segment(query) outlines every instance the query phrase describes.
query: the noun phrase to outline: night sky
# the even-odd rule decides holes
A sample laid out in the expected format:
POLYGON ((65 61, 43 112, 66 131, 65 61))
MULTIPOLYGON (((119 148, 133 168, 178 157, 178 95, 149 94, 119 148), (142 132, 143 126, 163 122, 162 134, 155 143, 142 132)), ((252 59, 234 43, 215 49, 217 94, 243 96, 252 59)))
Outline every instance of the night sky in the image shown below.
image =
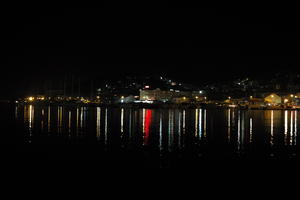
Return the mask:
POLYGON ((13 7, 3 8, 1 14, 1 80, 1 98, 9 98, 17 95, 31 86, 47 79, 58 80, 68 74, 73 73, 88 78, 105 79, 121 77, 125 74, 131 75, 160 74, 199 85, 208 82, 230 80, 243 76, 251 76, 255 78, 266 78, 278 71, 293 72, 298 72, 298 41, 296 29, 298 25, 296 11, 292 7, 264 8, 260 7, 235 9, 206 7, 198 8, 175 8, 171 6, 162 8, 123 9, 121 5, 117 8, 105 6, 101 8, 39 8, 31 7, 26 9, 13 7))

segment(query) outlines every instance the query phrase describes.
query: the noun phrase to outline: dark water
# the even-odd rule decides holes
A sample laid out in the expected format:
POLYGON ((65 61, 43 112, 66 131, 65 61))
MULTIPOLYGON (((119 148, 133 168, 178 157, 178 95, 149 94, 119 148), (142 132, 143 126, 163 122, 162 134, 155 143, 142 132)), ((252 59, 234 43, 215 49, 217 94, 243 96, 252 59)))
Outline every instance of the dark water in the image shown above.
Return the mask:
POLYGON ((235 109, 142 109, 91 107, 29 106, 14 106, 14 119, 16 123, 17 140, 19 145, 18 150, 20 157, 36 159, 86 159, 99 160, 105 162, 120 162, 153 167, 168 167, 200 163, 207 160, 297 160, 297 145, 299 141, 298 133, 299 121, 299 111, 263 110, 244 111, 235 109))

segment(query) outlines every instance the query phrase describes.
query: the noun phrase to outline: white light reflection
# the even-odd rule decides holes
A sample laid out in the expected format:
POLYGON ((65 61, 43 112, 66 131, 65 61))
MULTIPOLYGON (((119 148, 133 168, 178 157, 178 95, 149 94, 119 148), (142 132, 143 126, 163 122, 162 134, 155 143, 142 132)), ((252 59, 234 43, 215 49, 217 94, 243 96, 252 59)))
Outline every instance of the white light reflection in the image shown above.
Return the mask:
POLYGON ((169 129, 168 127, 169 132, 168 143, 169 151, 173 150, 172 149, 173 143, 174 136, 173 138, 174 131, 173 127, 174 123, 174 115, 173 111, 170 110, 169 113, 169 129))
POLYGON ((240 145, 241 143, 241 148, 244 148, 245 138, 245 113, 243 112, 240 114, 242 115, 241 118, 241 142, 240 145))
POLYGON ((132 111, 130 108, 129 117, 129 138, 131 138, 132 128, 132 111))
POLYGON ((161 151, 163 149, 162 142, 162 113, 160 113, 160 117, 159 128, 159 147, 161 151))
POLYGON ((292 145, 293 143, 293 136, 294 138, 293 129, 293 124, 294 126, 293 121, 293 112, 295 111, 291 111, 290 114, 291 114, 290 117, 290 140, 289 144, 292 145))
POLYGON ((80 128, 83 128, 83 119, 84 115, 83 117, 84 112, 84 108, 82 107, 81 106, 80 119, 80 128))
POLYGON ((227 123, 228 131, 227 135, 228 141, 230 141, 230 137, 231 127, 231 109, 228 109, 228 119, 227 123))
MULTIPOLYGON (((144 137, 145 131, 145 109, 143 109, 142 112, 142 128, 143 132, 142 130, 143 134, 143 137, 144 137)), ((144 138, 143 138, 143 139, 144 139, 144 138)))
POLYGON ((198 122, 199 124, 198 115, 198 111, 200 110, 196 109, 195 112, 195 137, 199 136, 198 135, 198 122))
POLYGON ((285 113, 284 124, 284 141, 285 145, 287 145, 287 141, 288 127, 288 112, 286 109, 285 113))
POLYGON ((41 120, 41 132, 44 132, 44 109, 42 109, 41 114, 42 115, 41 120))
POLYGON ((178 147, 181 148, 181 113, 179 110, 179 112, 178 115, 179 113, 178 120, 178 147))
POLYGON ((250 123, 249 121, 250 125, 250 143, 254 142, 253 141, 253 119, 251 118, 249 119, 250 123))
POLYGON ((200 114, 199 121, 199 137, 201 140, 202 136, 202 109, 200 109, 200 113, 199 116, 200 114))
POLYGON ((18 116, 18 106, 15 106, 15 117, 17 120, 18 116))
POLYGON ((97 111, 96 124, 96 136, 99 140, 100 138, 100 130, 101 126, 100 128, 101 123, 100 119, 101 121, 101 108, 99 107, 97 107, 97 111))
POLYGON ((298 144, 297 143, 297 110, 295 110, 295 116, 294 114, 295 120, 294 119, 295 123, 295 126, 294 139, 295 137, 294 141, 294 145, 298 144))
POLYGON ((238 138, 237 138, 238 152, 240 149, 240 136, 241 132, 239 131, 241 131, 240 116, 240 111, 238 111, 238 138))
POLYGON ((107 144, 107 134, 108 126, 107 128, 108 121, 107 123, 108 115, 107 117, 108 113, 108 109, 106 107, 105 112, 105 144, 107 144))
POLYGON ((270 126, 271 130, 271 139, 270 141, 271 147, 274 143, 274 134, 273 130, 274 122, 274 112, 275 111, 271 110, 271 122, 270 126))
POLYGON ((47 123, 48 127, 48 132, 52 131, 51 130, 51 109, 49 105, 48 108, 48 125, 47 123))
POLYGON ((204 137, 206 137, 206 126, 207 128, 206 123, 206 117, 207 119, 206 114, 207 116, 206 112, 206 108, 204 111, 204 137))
POLYGON ((76 111, 76 131, 78 135, 79 127, 79 108, 77 108, 76 111))
POLYGON ((183 120, 182 118, 183 122, 183 134, 185 135, 186 121, 186 112, 187 111, 183 110, 183 120))
POLYGON ((124 130, 124 108, 122 108, 121 111, 121 134, 123 134, 124 130))

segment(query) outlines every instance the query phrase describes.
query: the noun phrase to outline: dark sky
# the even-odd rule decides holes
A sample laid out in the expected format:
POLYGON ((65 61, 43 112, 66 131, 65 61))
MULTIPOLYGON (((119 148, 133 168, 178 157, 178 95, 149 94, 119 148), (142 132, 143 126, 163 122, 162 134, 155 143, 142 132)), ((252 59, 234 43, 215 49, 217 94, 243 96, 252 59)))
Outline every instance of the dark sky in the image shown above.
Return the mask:
POLYGON ((291 9, 294 6, 273 8, 255 6, 254 8, 242 7, 238 9, 221 7, 183 8, 175 8, 171 6, 162 8, 149 8, 129 9, 120 7, 84 8, 53 8, 43 6, 39 8, 33 7, 3 8, 2 12, 1 35, 1 58, 0 62, 2 74, 1 82, 2 97, 16 95, 19 91, 26 90, 30 85, 39 83, 45 79, 58 79, 69 73, 76 73, 84 77, 101 78, 109 78, 123 76, 123 74, 161 74, 198 84, 223 80, 229 80, 242 76, 264 77, 279 71, 288 71, 298 72, 298 40, 296 28, 298 26, 296 10, 291 9))

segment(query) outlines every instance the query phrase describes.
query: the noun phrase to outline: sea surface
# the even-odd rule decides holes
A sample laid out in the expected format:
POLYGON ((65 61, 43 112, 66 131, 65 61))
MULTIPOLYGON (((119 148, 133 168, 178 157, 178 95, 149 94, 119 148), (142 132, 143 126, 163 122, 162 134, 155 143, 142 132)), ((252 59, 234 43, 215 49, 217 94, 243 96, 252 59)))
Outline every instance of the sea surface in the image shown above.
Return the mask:
POLYGON ((85 107, 16 105, 2 106, 1 121, 6 129, 2 131, 6 139, 6 144, 14 144, 16 159, 37 160, 96 160, 105 164, 117 164, 163 168, 178 166, 196 165, 207 161, 216 160, 234 161, 245 160, 298 160, 297 147, 299 140, 299 111, 292 110, 259 110, 217 109, 141 109, 97 107, 85 107))

